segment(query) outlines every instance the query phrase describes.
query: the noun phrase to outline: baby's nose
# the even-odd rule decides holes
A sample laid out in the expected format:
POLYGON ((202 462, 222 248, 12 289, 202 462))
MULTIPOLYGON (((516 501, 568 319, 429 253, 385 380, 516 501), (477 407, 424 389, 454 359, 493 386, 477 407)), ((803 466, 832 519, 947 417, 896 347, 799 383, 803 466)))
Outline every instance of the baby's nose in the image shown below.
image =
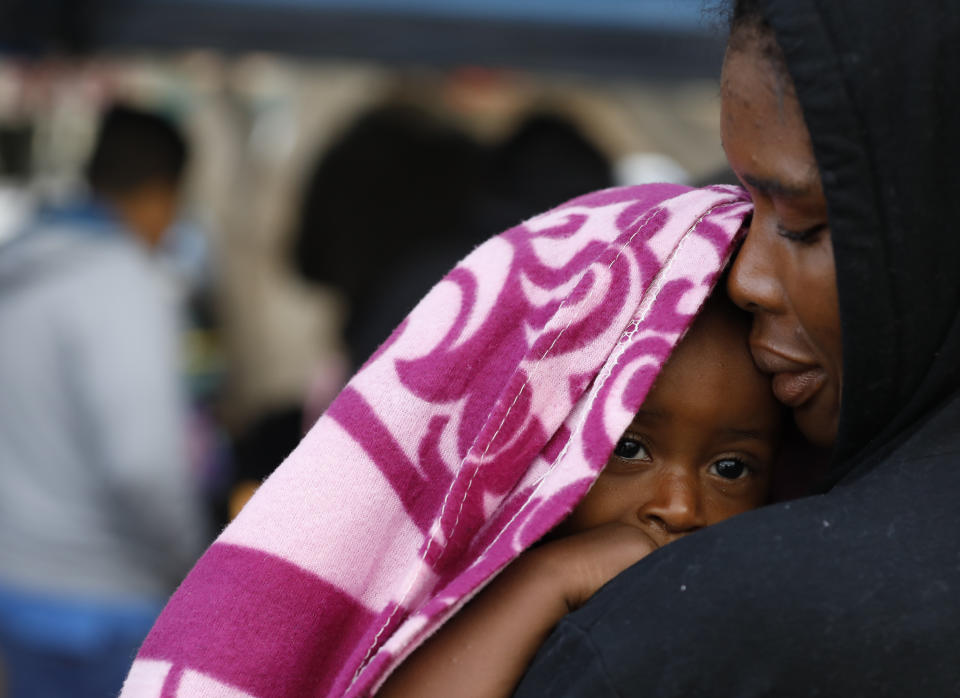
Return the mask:
POLYGON ((697 530, 705 525, 701 503, 699 478, 695 472, 689 472, 685 469, 671 469, 657 478, 652 495, 638 513, 641 518, 669 539, 697 530))

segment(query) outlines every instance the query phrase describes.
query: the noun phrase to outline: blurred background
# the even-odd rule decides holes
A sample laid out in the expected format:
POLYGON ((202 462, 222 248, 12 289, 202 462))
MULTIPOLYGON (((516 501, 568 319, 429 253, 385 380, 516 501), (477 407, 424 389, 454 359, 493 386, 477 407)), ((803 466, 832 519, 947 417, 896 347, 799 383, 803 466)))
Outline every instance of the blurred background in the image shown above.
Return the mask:
MULTIPOLYGON (((117 598, 164 600, 161 584, 72 584, 57 564, 34 559, 80 549, 84 556, 129 555, 132 547, 159 557, 180 545, 177 578, 264 477, 279 464, 344 383, 434 282, 483 239, 580 193, 617 184, 728 181, 719 136, 718 79, 725 32, 701 0, 4 0, 0 5, 0 380, 21 382, 19 390, 0 390, 0 476, 20 487, 21 520, 0 513, 0 526, 18 533, 0 537, 0 639, 5 636, 9 696, 46 695, 36 679, 25 689, 10 667, 25 666, 23 631, 93 604, 113 620, 117 598), (136 497, 131 485, 111 485, 139 455, 129 446, 105 476, 96 451, 58 471, 54 456, 44 455, 47 482, 20 477, 38 455, 22 444, 57 440, 58 421, 23 417, 36 393, 84 390, 72 381, 35 388, 22 362, 41 362, 38 346, 67 332, 55 328, 72 298, 89 296, 81 276, 108 277, 96 267, 105 243, 87 258, 66 242, 65 263, 51 278, 76 280, 65 301, 35 301, 55 283, 20 258, 57 254, 33 251, 55 218, 60 233, 76 223, 77 202, 95 203, 102 221, 126 232, 170 292, 168 306, 177 318, 177 376, 184 457, 154 468, 185 472, 195 511, 160 507, 149 525, 162 527, 166 515, 199 529, 190 543, 135 530, 136 511, 106 520, 136 497), (160 117, 183 138, 186 164, 167 182, 176 192, 176 214, 156 239, 145 237, 124 198, 91 180, 91 162, 106 136, 104 114, 116 105, 160 117), (73 499, 85 496, 96 506, 70 520, 73 499), (22 327, 46 312, 46 332, 22 327), (98 529, 96 550, 76 531, 98 529), (87 488, 49 486, 87 477, 87 488)), ((115 412, 145 415, 138 435, 170 417, 154 415, 153 395, 143 388, 126 410, 122 391, 110 396, 115 412)), ((87 351, 121 364, 129 336, 94 327, 87 351)), ((125 648, 104 650, 126 662, 155 611, 151 605, 125 648)), ((105 394, 132 378, 106 370, 91 391, 105 394)), ((83 365, 54 359, 37 376, 84 371, 83 365)), ((136 482, 154 501, 176 490, 150 482, 155 473, 136 482)), ((129 427, 106 417, 97 438, 107 443, 129 427)), ((135 280, 116 284, 104 297, 136 297, 135 280)), ((125 150, 131 166, 148 162, 147 145, 125 150)), ((89 632, 59 653, 89 651, 89 632)), ((138 564, 127 560, 115 568, 121 577, 138 564)), ((151 311, 132 309, 147 327, 151 311)), ((65 635, 53 620, 47 635, 65 635)))

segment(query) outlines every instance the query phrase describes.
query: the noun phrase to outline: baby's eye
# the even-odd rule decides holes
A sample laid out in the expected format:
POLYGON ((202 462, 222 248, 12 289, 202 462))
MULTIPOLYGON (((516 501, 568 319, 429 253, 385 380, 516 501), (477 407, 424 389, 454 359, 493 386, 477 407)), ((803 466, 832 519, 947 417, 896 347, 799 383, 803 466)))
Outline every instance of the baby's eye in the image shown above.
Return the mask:
POLYGON ((711 464, 709 470, 710 473, 729 480, 737 480, 746 476, 749 470, 746 464, 741 460, 734 458, 726 458, 717 461, 711 464))
POLYGON ((647 450, 641 442, 630 437, 624 436, 618 442, 614 450, 614 455, 624 459, 633 460, 650 460, 650 456, 647 450))

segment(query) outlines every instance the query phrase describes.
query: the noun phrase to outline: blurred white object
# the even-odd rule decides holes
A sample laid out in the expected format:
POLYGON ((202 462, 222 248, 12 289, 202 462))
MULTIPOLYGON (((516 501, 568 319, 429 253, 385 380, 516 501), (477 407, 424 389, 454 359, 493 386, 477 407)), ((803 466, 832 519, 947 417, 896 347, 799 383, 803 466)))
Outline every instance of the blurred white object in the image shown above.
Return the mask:
POLYGON ((637 152, 625 156, 616 161, 614 165, 614 175, 616 183, 621 186, 663 182, 682 184, 688 184, 690 179, 688 171, 672 158, 664 154, 648 152, 637 152))
POLYGON ((0 182, 0 244, 14 237, 17 233, 30 218, 35 206, 35 202, 30 192, 21 186, 0 182))

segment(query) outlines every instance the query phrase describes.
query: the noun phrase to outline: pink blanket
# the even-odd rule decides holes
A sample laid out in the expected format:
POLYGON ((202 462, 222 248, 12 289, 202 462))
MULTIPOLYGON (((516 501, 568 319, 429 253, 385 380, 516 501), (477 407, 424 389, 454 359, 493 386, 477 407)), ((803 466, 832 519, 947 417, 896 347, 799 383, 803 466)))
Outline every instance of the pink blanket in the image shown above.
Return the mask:
POLYGON ((606 190, 578 198, 487 241, 438 283, 352 380, 300 444, 199 561, 165 608, 134 663, 121 697, 360 696, 371 694, 394 666, 513 559, 562 519, 584 496, 724 266, 750 204, 741 190, 723 185, 695 191, 671 184, 606 190))

